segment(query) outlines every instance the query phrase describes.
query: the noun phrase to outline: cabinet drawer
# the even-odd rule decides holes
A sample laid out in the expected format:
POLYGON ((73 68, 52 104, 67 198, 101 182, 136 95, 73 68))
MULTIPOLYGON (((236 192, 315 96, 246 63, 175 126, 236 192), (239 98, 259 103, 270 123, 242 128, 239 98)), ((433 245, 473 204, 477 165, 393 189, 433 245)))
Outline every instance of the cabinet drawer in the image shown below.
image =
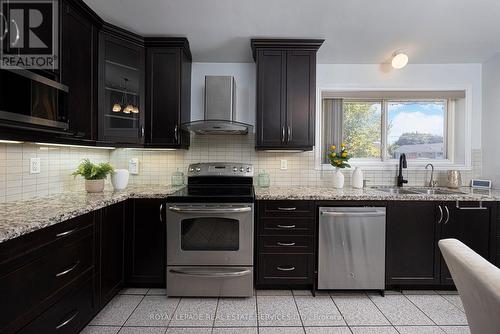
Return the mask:
POLYGON ((93 212, 50 226, 5 242, 0 244, 0 271, 8 270, 3 265, 8 262, 13 262, 14 259, 26 256, 29 253, 36 253, 35 251, 53 242, 71 242, 76 236, 75 235, 80 231, 89 227, 93 227, 94 221, 94 212, 93 212))
POLYGON ((310 218, 261 218, 259 222, 260 230, 260 235, 309 235, 313 234, 314 220, 310 218))
POLYGON ((78 333, 92 317, 96 310, 96 305, 94 293, 94 279, 91 277, 78 284, 69 292, 57 302, 32 322, 22 329, 20 333, 24 334, 33 333, 78 333))
POLYGON ((284 235, 282 236, 259 236, 259 252, 266 253, 313 253, 313 236, 296 236, 284 235))
POLYGON ((259 254, 259 283, 261 284, 284 283, 297 284, 309 282, 313 277, 312 270, 313 266, 313 256, 308 254, 259 254))
POLYGON ((259 203, 260 217, 314 217, 314 201, 294 200, 274 200, 272 201, 262 201, 259 203))
POLYGON ((27 318, 39 307, 43 307, 43 304, 49 303, 51 298, 58 291, 92 268, 94 264, 94 235, 92 226, 82 230, 72 236, 71 242, 54 243, 53 247, 47 247, 37 251, 37 256, 21 264, 16 268, 0 277, 0 292, 4 305, 10 305, 4 309, 0 317, 0 331, 12 322, 27 318))

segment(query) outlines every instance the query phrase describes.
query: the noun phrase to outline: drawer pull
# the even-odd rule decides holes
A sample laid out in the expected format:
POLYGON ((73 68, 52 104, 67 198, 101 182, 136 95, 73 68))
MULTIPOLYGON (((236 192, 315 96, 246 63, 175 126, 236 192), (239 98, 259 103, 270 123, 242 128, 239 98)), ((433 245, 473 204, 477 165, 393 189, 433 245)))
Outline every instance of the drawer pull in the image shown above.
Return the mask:
POLYGON ((275 268, 280 271, 294 271, 295 269, 295 267, 291 266, 293 267, 283 267, 279 266, 275 268))
POLYGON ((291 246, 295 246, 296 244, 295 242, 287 243, 277 242, 277 245, 280 246, 286 246, 290 247, 291 246))
POLYGON ((64 327, 70 323, 70 322, 74 320, 77 315, 78 315, 79 311, 76 311, 73 315, 66 320, 61 323, 54 328, 57 330, 58 330, 64 327))
POLYGON ((77 230, 75 229, 71 229, 73 230, 69 230, 61 233, 56 234, 56 237, 61 237, 69 235, 75 232, 77 230))
POLYGON ((68 269, 56 274, 56 275, 54 276, 59 277, 63 276, 69 273, 75 269, 78 265, 80 263, 79 259, 73 266, 68 269))
POLYGON ((296 209, 296 207, 278 207, 278 210, 283 211, 295 211, 296 209))
POLYGON ((277 225, 278 228, 282 228, 291 229, 296 227, 296 225, 277 225))

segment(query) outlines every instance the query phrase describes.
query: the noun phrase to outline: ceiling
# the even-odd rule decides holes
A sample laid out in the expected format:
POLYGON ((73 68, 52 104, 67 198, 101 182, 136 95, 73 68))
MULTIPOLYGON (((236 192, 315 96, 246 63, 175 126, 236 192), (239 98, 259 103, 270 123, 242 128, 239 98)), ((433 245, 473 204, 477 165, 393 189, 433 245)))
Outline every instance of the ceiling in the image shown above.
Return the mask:
POLYGON ((251 62, 250 37, 321 38, 327 39, 318 54, 318 63, 385 63, 394 51, 400 48, 410 55, 410 63, 481 63, 500 52, 500 1, 496 0, 140 0, 83 0, 106 21, 145 36, 184 36, 189 39, 194 62, 251 62))

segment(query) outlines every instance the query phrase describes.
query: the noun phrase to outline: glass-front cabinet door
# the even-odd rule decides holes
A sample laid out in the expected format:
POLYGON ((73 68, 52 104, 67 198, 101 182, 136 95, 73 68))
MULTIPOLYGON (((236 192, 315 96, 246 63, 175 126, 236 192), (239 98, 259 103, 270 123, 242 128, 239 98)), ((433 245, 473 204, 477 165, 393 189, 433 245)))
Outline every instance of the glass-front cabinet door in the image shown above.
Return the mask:
POLYGON ((102 32, 100 39, 100 56, 99 115, 100 119, 99 126, 99 139, 103 141, 109 141, 121 143, 143 143, 144 129, 144 48, 133 43, 102 32))

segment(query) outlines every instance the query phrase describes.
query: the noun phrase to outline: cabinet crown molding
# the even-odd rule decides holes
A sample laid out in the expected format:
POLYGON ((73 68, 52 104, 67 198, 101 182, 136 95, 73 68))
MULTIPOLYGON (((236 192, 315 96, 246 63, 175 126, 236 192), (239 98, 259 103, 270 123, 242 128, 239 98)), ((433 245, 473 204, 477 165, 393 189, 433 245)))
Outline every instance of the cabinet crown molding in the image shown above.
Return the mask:
POLYGON ((190 49, 190 45, 188 39, 185 37, 145 37, 144 39, 145 47, 166 47, 179 48, 183 50, 186 54, 191 61, 192 59, 192 55, 190 49))
POLYGON ((251 44, 252 52, 254 60, 256 60, 256 54, 257 50, 270 49, 279 49, 284 50, 291 49, 295 50, 316 51, 321 47, 325 40, 323 39, 269 39, 251 39, 251 44))

